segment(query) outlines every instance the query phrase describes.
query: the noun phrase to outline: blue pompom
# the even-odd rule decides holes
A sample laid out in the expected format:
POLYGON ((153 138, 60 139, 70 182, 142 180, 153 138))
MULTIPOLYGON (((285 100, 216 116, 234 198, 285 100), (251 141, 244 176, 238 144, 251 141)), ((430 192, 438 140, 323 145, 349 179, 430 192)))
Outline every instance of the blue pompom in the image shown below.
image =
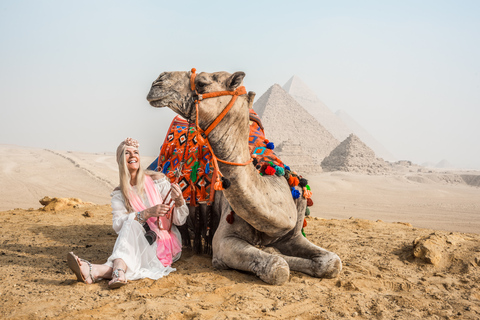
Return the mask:
POLYGON ((209 162, 208 162, 205 167, 205 174, 209 174, 210 170, 209 162))
POLYGON ((168 172, 168 168, 170 165, 170 161, 168 161, 164 164, 163 168, 162 173, 166 174, 168 172))
POLYGON ((268 149, 272 149, 272 151, 275 147, 273 142, 268 142, 266 145, 266 146, 268 149))
POLYGON ((292 187, 292 196, 294 199, 298 199, 300 196, 300 191, 299 191, 292 187))
POLYGON ((286 170, 290 171, 290 167, 289 166, 285 166, 285 170, 286 170))

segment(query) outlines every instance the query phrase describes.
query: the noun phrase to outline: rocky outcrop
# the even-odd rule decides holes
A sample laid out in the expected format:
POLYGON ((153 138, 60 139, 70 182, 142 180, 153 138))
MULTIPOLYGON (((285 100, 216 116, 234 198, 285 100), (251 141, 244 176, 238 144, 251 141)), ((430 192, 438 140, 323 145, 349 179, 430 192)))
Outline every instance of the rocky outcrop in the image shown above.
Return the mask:
POLYGON ((67 209, 76 208, 80 208, 78 207, 93 205, 93 203, 89 202, 84 202, 77 198, 55 198, 57 197, 51 198, 46 196, 38 201, 44 206, 41 210, 46 211, 59 211, 67 209))
POLYGON ((429 235, 416 238, 413 242, 413 255, 417 258, 421 259, 428 263, 433 265, 438 266, 445 262, 446 259, 448 259, 450 253, 455 250, 455 247, 461 242, 465 240, 459 236, 454 234, 446 235, 435 233, 429 235))

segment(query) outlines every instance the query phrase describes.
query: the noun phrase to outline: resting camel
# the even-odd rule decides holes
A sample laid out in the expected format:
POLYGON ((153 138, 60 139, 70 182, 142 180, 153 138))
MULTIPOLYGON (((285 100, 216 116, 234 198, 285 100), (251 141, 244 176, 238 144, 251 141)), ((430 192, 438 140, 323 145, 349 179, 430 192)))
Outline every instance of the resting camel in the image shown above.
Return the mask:
POLYGON ((237 165, 218 161, 218 168, 225 178, 230 179, 230 186, 221 192, 216 192, 214 206, 221 214, 220 222, 213 238, 212 266, 218 269, 225 269, 229 268, 252 272, 266 283, 280 285, 288 280, 291 270, 302 272, 315 277, 333 278, 338 275, 342 267, 341 259, 335 254, 313 244, 301 234, 306 206, 306 200, 301 196, 294 200, 289 185, 284 177, 273 175, 261 176, 253 164, 249 163, 250 155, 248 144, 249 132, 249 108, 253 102, 253 95, 245 94, 243 82, 246 73, 238 72, 231 74, 226 72, 202 73, 196 74, 193 68, 191 72, 163 72, 153 83, 147 98, 151 106, 158 108, 167 107, 190 121, 197 121, 197 130, 204 134, 217 158, 237 165), (232 95, 223 95, 206 99, 199 102, 197 115, 195 100, 199 101, 209 93, 230 91, 232 95), (217 118, 233 98, 232 107, 219 122, 217 118), (234 210, 233 219, 226 219, 234 210), (213 129, 209 126, 214 122, 218 122, 213 129))

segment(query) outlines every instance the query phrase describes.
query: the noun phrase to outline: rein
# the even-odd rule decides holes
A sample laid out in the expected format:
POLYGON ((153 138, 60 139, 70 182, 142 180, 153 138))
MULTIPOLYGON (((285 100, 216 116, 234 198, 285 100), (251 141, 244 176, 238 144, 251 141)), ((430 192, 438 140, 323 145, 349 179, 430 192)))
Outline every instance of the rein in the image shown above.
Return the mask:
POLYGON ((218 162, 221 162, 225 164, 239 166, 245 166, 252 162, 253 158, 250 159, 243 163, 237 163, 219 159, 215 155, 208 139, 209 134, 221 121, 233 106, 238 96, 243 95, 247 93, 245 87, 241 86, 232 91, 219 91, 202 94, 198 94, 195 86, 196 68, 191 69, 190 85, 191 89, 197 96, 195 100, 196 116, 197 139, 199 143, 207 145, 212 155, 214 169, 217 173, 217 180, 214 186, 214 190, 222 190, 229 186, 223 186, 222 179, 226 180, 220 171, 218 166, 218 162), (227 95, 231 95, 232 97, 230 101, 220 114, 215 119, 208 127, 205 131, 199 127, 198 117, 199 113, 199 106, 200 102, 206 99, 218 97, 227 95))

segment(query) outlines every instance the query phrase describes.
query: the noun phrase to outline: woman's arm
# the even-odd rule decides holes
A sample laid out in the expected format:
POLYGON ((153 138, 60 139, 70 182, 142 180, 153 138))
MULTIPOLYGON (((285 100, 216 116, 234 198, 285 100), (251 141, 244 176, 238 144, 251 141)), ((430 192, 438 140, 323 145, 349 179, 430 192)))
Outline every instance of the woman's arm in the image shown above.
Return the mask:
POLYGON ((179 226, 184 224, 185 223, 189 213, 188 206, 187 208, 186 202, 183 197, 183 194, 178 184, 174 183, 172 184, 171 185, 171 196, 174 201, 175 205, 173 212, 172 223, 179 226))
MULTIPOLYGON (((188 207, 183 197, 183 194, 178 184, 175 183, 171 184, 166 177, 162 174, 159 179, 154 181, 157 189, 163 199, 168 193, 172 189, 170 194, 165 200, 167 204, 171 199, 174 201, 175 205, 173 212, 172 222, 176 225, 182 225, 185 223, 189 213, 188 207)), ((154 178, 154 176, 151 177, 154 178)))
POLYGON ((135 212, 129 213, 127 211, 123 197, 120 191, 114 191, 111 196, 112 196, 111 202, 112 212, 112 227, 118 235, 122 227, 124 222, 130 218, 135 219, 135 212))

